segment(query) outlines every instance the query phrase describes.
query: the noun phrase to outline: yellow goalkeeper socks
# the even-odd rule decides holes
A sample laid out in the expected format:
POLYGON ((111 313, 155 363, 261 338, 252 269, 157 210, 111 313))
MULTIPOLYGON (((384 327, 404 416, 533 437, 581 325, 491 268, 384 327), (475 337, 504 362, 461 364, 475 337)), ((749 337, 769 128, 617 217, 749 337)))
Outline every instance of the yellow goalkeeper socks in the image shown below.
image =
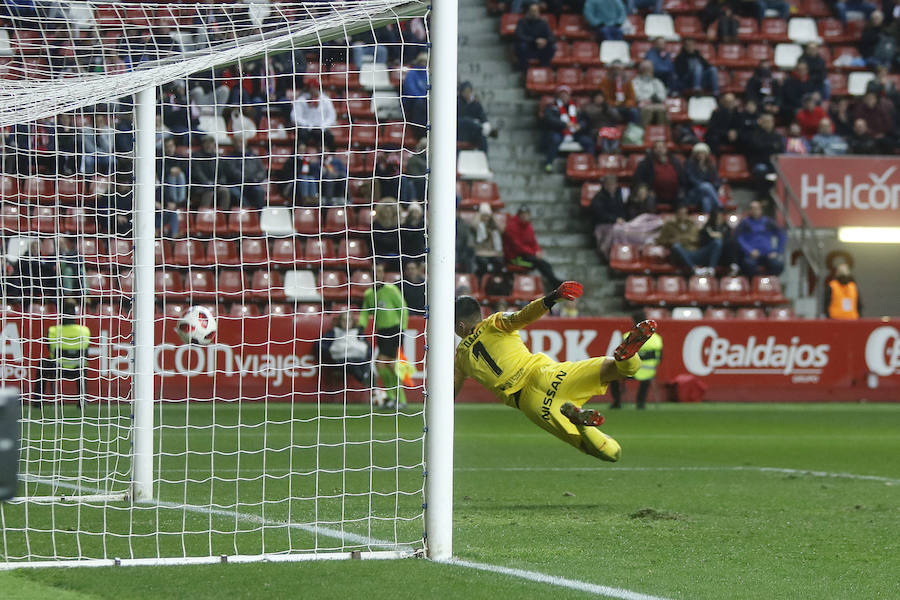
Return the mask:
POLYGON ((641 361, 639 356, 636 354, 629 358, 621 361, 616 361, 616 368, 620 375, 624 377, 631 377, 635 375, 641 366, 641 361))

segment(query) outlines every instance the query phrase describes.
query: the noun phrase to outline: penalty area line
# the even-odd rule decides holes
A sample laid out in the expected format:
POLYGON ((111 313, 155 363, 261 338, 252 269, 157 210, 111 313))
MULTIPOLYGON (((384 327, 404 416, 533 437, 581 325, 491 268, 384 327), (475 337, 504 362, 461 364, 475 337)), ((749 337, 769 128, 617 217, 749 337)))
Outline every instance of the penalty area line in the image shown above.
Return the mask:
POLYGON ((454 558, 439 562, 443 564, 455 565, 482 571, 500 574, 536 582, 612 598, 619 600, 669 600, 662 597, 645 594, 629 590, 580 581, 533 571, 474 562, 454 558))

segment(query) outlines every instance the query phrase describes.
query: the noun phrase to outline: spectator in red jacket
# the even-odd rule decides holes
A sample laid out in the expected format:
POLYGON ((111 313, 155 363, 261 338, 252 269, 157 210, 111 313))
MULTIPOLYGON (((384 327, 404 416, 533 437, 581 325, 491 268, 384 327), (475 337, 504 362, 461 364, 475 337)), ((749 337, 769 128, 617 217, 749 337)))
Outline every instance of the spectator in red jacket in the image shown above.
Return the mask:
POLYGON ((809 138, 817 134, 819 125, 822 119, 826 118, 827 114, 822 106, 816 103, 816 96, 813 94, 806 94, 803 98, 801 109, 797 113, 795 119, 800 128, 801 134, 806 137, 809 138))
POLYGON ((551 265, 542 257, 543 253, 537 241, 531 221, 530 209, 526 206, 521 206, 516 214, 509 216, 503 236, 504 255, 507 263, 524 268, 538 270, 544 279, 546 289, 556 289, 562 282, 554 273, 551 265))

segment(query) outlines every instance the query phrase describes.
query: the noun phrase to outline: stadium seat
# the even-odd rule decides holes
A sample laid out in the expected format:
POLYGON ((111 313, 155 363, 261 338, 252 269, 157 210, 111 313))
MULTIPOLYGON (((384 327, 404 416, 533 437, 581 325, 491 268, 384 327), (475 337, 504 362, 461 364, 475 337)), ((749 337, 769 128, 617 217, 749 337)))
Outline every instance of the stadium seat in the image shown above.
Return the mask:
POLYGON ((241 241, 240 252, 240 264, 247 267, 260 266, 267 264, 269 260, 269 256, 268 245, 265 239, 259 238, 246 238, 241 241))
POLYGON ((678 271, 677 267, 671 263, 670 251, 664 246, 656 244, 649 244, 641 247, 641 257, 644 267, 645 272, 652 273, 674 273, 678 271))
POLYGON ((485 202, 490 203, 495 208, 502 204, 497 184, 492 181, 473 181, 469 189, 469 195, 463 197, 469 199, 475 205, 485 202))
POLYGON ((760 62, 765 61, 774 61, 774 51, 772 46, 767 43, 763 42, 761 43, 752 43, 747 45, 746 54, 748 64, 743 66, 754 67, 760 62))
POLYGON ((825 44, 832 45, 846 43, 853 43, 855 34, 844 27, 841 21, 835 18, 818 19, 817 28, 817 33, 823 39, 825 44))
POLYGON ((523 15, 519 13, 511 13, 509 12, 502 15, 500 21, 499 32, 502 37, 511 37, 515 35, 518 22, 523 15))
POLYGON ((788 23, 784 19, 778 18, 766 18, 761 22, 759 34, 761 38, 765 39, 772 42, 787 42, 789 38, 788 35, 788 23))
POLYGON ((662 37, 669 41, 678 41, 680 37, 675 30, 675 24, 671 15, 667 14, 648 14, 644 20, 644 35, 649 39, 653 39, 662 37))
POLYGON ((157 270, 154 272, 155 284, 155 291, 157 295, 161 294, 168 298, 183 298, 184 296, 181 275, 177 271, 169 270, 157 270))
MULTIPOLYGON (((296 237, 274 239, 271 246, 270 263, 281 268, 293 268, 303 262, 303 255, 304 251, 300 239, 296 237)), ((321 262, 321 256, 317 256, 315 261, 311 261, 305 266, 313 266, 321 262)), ((311 242, 319 238, 314 238, 311 242)), ((330 240, 325 240, 330 244, 330 240)))
POLYGON ((708 305, 715 304, 718 299, 718 285, 717 280, 711 277, 699 276, 691 276, 688 282, 688 293, 691 305, 708 305))
POLYGON ((748 169, 745 157, 739 154, 724 154, 720 156, 719 165, 719 174, 723 181, 732 183, 737 182, 744 182, 750 180, 750 173, 748 169))
POLYGON ((396 87, 394 83, 391 79, 390 67, 386 64, 382 63, 362 63, 359 68, 359 84, 362 89, 375 91, 386 90, 392 90, 396 87))
POLYGON ((555 28, 555 34, 560 38, 566 40, 587 40, 593 37, 582 15, 567 14, 563 14, 559 16, 558 22, 555 28))
POLYGON ((759 34, 758 24, 756 19, 747 17, 739 17, 738 20, 739 24, 738 29, 738 39, 741 41, 754 41, 760 39, 759 34))
POLYGON ((13 234, 28 231, 29 219, 30 219, 27 207, 19 204, 5 203, 0 210, 0 229, 7 234, 13 234))
POLYGON ((600 46, 600 60, 604 65, 608 65, 617 60, 621 61, 626 65, 630 64, 631 60, 628 42, 623 41, 609 40, 604 40, 600 46))
POLYGON ((511 302, 511 286, 505 276, 497 273, 488 273, 483 275, 480 282, 480 286, 486 302, 493 304, 500 302, 511 302), (504 289, 503 293, 498 293, 504 289))
POLYGON ((539 297, 544 294, 544 290, 541 278, 537 275, 515 274, 513 278, 513 285, 511 297, 515 303, 526 304, 539 297))
MULTIPOLYGON (((322 298, 321 294, 316 284, 315 277, 311 271, 305 270, 292 270, 285 273, 285 295, 287 299, 296 302, 305 303, 320 302, 322 298)), ((306 305, 298 305, 297 312, 320 312, 321 307, 313 304, 306 305)))
POLYGON ((566 176, 572 180, 581 182, 598 178, 599 174, 595 165, 594 156, 588 153, 572 153, 567 156, 566 176))
POLYGON ((228 229, 225 212, 212 208, 199 208, 196 215, 193 220, 193 229, 192 233, 205 237, 216 236, 222 236, 227 233, 228 229))
POLYGON ((611 249, 610 254, 609 265, 612 270, 628 273, 638 273, 644 270, 644 266, 638 256, 638 247, 633 244, 616 244, 611 249))
POLYGON ((815 19, 807 17, 794 17, 789 20, 788 25, 787 36, 790 41, 799 44, 804 45, 812 42, 819 43, 823 41, 819 36, 815 19))
POLYGON ((130 267, 133 262, 133 243, 130 239, 117 237, 109 239, 109 250, 111 262, 120 267, 130 267))
POLYGON ((351 238, 349 239, 342 239, 339 244, 337 252, 337 261, 347 263, 350 269, 372 269, 374 257, 367 242, 357 238, 351 238))
POLYGON ((77 251, 86 264, 108 265, 109 261, 106 240, 92 237, 78 237, 76 243, 77 251))
MULTIPOLYGON (((281 303, 267 303, 262 314, 266 316, 286 316, 294 313, 294 309, 289 304, 281 303)), ((288 295, 288 284, 286 280, 286 295, 288 295)))
POLYGON ((597 157, 596 166, 598 173, 598 177, 608 174, 613 174, 621 178, 629 178, 633 171, 629 166, 626 157, 620 154, 602 154, 597 157))
POLYGON ((848 78, 846 74, 838 72, 830 71, 827 75, 827 80, 830 86, 832 99, 833 98, 849 95, 848 84, 848 78))
POLYGON ((576 41, 572 43, 570 59, 573 64, 583 67, 601 66, 599 45, 593 41, 576 41))
POLYGON ((730 320, 734 318, 733 312, 729 308, 715 307, 708 307, 704 313, 704 318, 711 320, 730 320))
POLYGON ((110 297, 113 287, 113 283, 109 274, 98 271, 85 271, 84 278, 85 294, 90 297, 110 297))
POLYGON ((260 211, 246 208, 239 208, 228 211, 227 226, 228 233, 241 236, 255 236, 263 234, 260 225, 260 211))
POLYGON ((706 34, 698 17, 691 15, 682 15, 675 17, 674 24, 675 33, 681 38, 687 38, 699 40, 706 38, 706 34))
POLYGON ((741 44, 735 43, 723 43, 719 45, 716 64, 721 67, 737 68, 750 66, 751 60, 746 57, 745 49, 741 44))
POLYGON ((674 320, 700 320, 703 318, 703 314, 700 308, 696 307, 676 307, 672 309, 671 318, 674 320))
POLYGON ((661 275, 656 282, 656 297, 658 302, 662 305, 672 306, 685 304, 689 302, 689 297, 687 292, 684 278, 676 275, 661 275))
POLYGON ((571 47, 569 43, 560 40, 556 42, 556 49, 551 62, 552 67, 558 68, 565 66, 570 66, 574 64, 571 55, 571 47))
POLYGON ((691 97, 688 101, 688 119, 696 123, 707 123, 713 112, 717 107, 717 102, 714 96, 704 96, 702 97, 691 97))
POLYGON ((301 264, 306 268, 315 268, 322 266, 325 268, 335 268, 338 266, 335 253, 333 240, 319 237, 315 237, 307 240, 301 256, 301 264))
POLYGON ((236 241, 232 240, 213 239, 206 244, 206 252, 202 264, 209 266, 238 266, 241 264, 237 249, 236 241))
MULTIPOLYGON (((176 302, 163 302, 163 314, 167 317, 175 319, 180 319, 186 312, 188 308, 187 304, 176 302)), ((111 312, 116 310, 113 305, 105 304, 98 307, 100 309, 96 314, 100 316, 111 316, 115 313, 111 312)))
POLYGON ((241 270, 223 269, 218 276, 216 289, 219 297, 228 300, 242 299, 244 295, 245 284, 244 275, 241 270))
POLYGON ((645 307, 643 310, 644 317, 647 319, 653 319, 658 321, 671 318, 671 313, 667 308, 661 307, 645 307))
POLYGON ((80 206, 76 206, 69 209, 68 212, 62 220, 63 229, 66 233, 77 234, 95 234, 97 231, 99 217, 95 209, 80 206))
POLYGON ((854 66, 861 57, 858 48, 854 46, 842 46, 833 48, 833 63, 835 67, 842 69, 855 69, 859 67, 854 66))
POLYGON ((800 45, 791 43, 780 43, 775 46, 774 57, 774 63, 777 68, 785 70, 791 70, 795 68, 798 60, 804 51, 800 45))
POLYGON ((277 271, 271 271, 267 269, 258 269, 253 274, 251 281, 250 288, 246 295, 251 299, 277 302, 285 300, 285 288, 281 273, 277 271))
POLYGON ((753 303, 753 299, 750 293, 749 284, 745 276, 725 276, 720 279, 719 286, 719 303, 728 306, 733 306, 748 305, 753 303))
POLYGON ((61 233, 61 224, 58 218, 59 211, 57 207, 49 206, 38 206, 34 208, 30 222, 30 229, 34 232, 50 234, 53 233, 57 234, 61 233))
POLYGON ((814 17, 820 20, 833 14, 825 0, 802 0, 799 13, 810 17, 814 17))
POLYGON ((593 198, 603 185, 598 182, 587 182, 581 185, 580 204, 585 209, 589 208, 593 198))
POLYGON ((293 225, 291 209, 284 207, 275 207, 270 206, 263 208, 260 217, 260 226, 263 232, 270 236, 280 236, 291 235, 296 233, 293 225))
POLYGON ((657 301, 655 290, 655 283, 652 277, 645 275, 631 275, 626 279, 625 298, 628 303, 640 305, 655 304, 657 301))
POLYGON ((296 232, 305 235, 315 235, 321 232, 319 208, 302 207, 294 208, 293 215, 293 227, 296 232))
POLYGON ((455 293, 457 296, 462 295, 469 295, 481 301, 484 297, 480 290, 476 276, 470 273, 457 273, 455 280, 455 293))
POLYGON ((236 318, 255 317, 260 315, 259 307, 255 304, 233 303, 230 308, 227 314, 230 317, 236 318))
POLYGON ((682 123, 688 121, 689 119, 684 98, 680 97, 666 97, 665 102, 666 110, 670 121, 673 123, 682 123))
POLYGON ((752 282, 752 296, 756 305, 774 306, 787 303, 788 299, 783 295, 779 278, 776 276, 754 276, 752 282))
POLYGON ((349 292, 348 287, 346 274, 339 271, 327 271, 322 273, 321 282, 321 294, 326 300, 333 301, 347 301, 349 292))
POLYGON ((527 72, 526 77, 526 90, 534 94, 546 94, 553 93, 556 86, 554 70, 548 67, 530 67, 527 72))
POLYGON ((343 207, 328 208, 325 214, 324 223, 324 233, 344 233, 348 231, 350 227, 351 214, 347 208, 343 207))
POLYGON ((365 293, 374 283, 374 276, 372 270, 357 270, 352 273, 349 282, 349 293, 352 302, 362 302, 365 293))
POLYGON ((648 41, 635 41, 630 43, 630 55, 633 62, 637 64, 638 63, 645 58, 646 53, 652 48, 652 43, 648 41))
POLYGON ((375 210, 370 207, 363 207, 358 209, 354 225, 354 232, 359 233, 367 233, 371 231, 373 220, 374 220, 375 210))
POLYGON ((737 319, 754 320, 762 320, 766 319, 766 315, 764 310, 760 308, 743 308, 738 308, 736 317, 737 319))
POLYGON ((847 82, 847 90, 850 96, 862 96, 865 94, 868 83, 875 79, 875 74, 871 72, 853 72, 848 75, 847 82))
POLYGON ((470 180, 486 180, 493 179, 493 173, 490 169, 488 163, 487 155, 483 152, 479 150, 465 150, 459 152, 458 156, 457 169, 458 176, 463 179, 470 180))
POLYGON ((769 316, 769 320, 777 320, 781 321, 786 320, 792 320, 797 318, 792 308, 786 307, 779 307, 771 309, 769 316))
POLYGON ((583 80, 583 73, 581 69, 576 67, 562 67, 556 70, 556 85, 557 87, 565 85, 571 89, 573 93, 578 93, 584 91, 585 87, 583 80))
POLYGON ((190 270, 185 279, 185 292, 194 300, 213 300, 217 298, 216 283, 213 275, 210 271, 204 270, 190 270))

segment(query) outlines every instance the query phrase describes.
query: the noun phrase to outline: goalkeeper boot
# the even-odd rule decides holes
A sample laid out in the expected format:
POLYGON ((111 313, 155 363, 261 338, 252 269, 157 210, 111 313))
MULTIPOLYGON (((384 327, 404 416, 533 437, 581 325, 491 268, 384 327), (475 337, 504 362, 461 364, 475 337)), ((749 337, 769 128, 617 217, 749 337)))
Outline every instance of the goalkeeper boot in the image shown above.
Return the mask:
POLYGON ((570 402, 566 402, 560 408, 560 412, 569 419, 569 421, 575 425, 590 426, 597 427, 602 425, 605 421, 605 417, 597 411, 592 409, 583 409, 570 402))
POLYGON ((657 321, 650 319, 639 322, 625 335, 623 342, 615 349, 613 357, 617 361, 621 361, 629 359, 637 353, 643 345, 654 333, 658 329, 657 321))

